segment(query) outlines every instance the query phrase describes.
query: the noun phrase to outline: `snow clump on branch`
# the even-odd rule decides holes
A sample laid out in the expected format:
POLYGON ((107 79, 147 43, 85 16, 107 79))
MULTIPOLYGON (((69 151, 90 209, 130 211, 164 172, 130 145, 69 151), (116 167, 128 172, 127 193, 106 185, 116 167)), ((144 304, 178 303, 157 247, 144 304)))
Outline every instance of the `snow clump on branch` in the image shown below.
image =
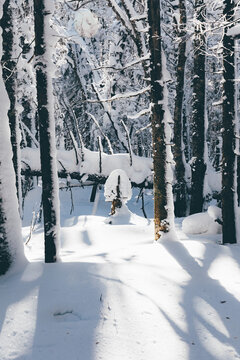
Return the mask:
POLYGON ((75 16, 74 25, 76 31, 81 37, 85 37, 90 38, 96 35, 97 32, 100 27, 100 25, 97 16, 92 12, 88 9, 81 9, 76 12, 75 16))

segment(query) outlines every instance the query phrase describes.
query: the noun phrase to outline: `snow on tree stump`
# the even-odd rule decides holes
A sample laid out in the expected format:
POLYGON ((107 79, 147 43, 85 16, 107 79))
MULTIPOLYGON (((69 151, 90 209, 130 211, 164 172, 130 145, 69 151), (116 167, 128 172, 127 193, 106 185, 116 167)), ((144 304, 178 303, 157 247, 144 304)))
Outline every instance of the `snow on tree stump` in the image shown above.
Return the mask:
POLYGON ((107 180, 105 184, 104 194, 106 202, 112 202, 111 209, 110 217, 105 222, 110 224, 115 223, 116 218, 121 218, 121 223, 129 222, 130 217, 131 213, 126 205, 127 201, 131 199, 132 195, 131 183, 125 171, 120 169, 115 169, 117 170, 112 171, 107 180))

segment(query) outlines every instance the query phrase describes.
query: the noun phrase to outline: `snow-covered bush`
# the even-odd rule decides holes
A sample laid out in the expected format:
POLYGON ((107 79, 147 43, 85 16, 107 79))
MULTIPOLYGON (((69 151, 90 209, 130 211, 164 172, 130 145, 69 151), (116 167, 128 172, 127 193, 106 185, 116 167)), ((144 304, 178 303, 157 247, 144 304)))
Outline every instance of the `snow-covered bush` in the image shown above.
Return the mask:
POLYGON ((194 234, 201 234, 205 233, 212 234, 216 234, 221 233, 222 229, 221 228, 221 209, 215 206, 209 206, 208 211, 203 213, 197 213, 189 216, 184 219, 182 225, 182 229, 185 233, 194 234))
POLYGON ((121 199, 124 203, 131 199, 132 195, 131 183, 125 171, 120 169, 116 169, 111 172, 105 184, 104 194, 106 201, 112 201, 117 198, 121 199))
MULTIPOLYGON (((107 180, 105 184, 105 188, 104 193, 106 201, 111 201, 112 203, 110 216, 111 214, 115 219, 107 219, 106 222, 110 224, 116 223, 116 219, 117 218, 121 218, 120 223, 127 223, 130 221, 131 213, 126 205, 126 202, 131 199, 132 195, 131 183, 127 175, 124 170, 120 169, 115 169, 117 170, 112 171, 107 180)), ((119 223, 119 219, 117 219, 117 223, 119 223)))

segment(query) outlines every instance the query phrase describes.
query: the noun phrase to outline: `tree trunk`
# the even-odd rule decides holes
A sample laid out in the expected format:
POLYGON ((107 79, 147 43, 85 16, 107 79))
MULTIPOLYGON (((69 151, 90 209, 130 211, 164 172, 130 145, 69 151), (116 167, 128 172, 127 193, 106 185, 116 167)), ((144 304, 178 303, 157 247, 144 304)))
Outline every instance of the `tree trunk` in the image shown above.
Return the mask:
POLYGON ((192 126, 192 152, 191 167, 192 171, 191 190, 190 214, 202 212, 204 198, 203 194, 206 165, 204 159, 205 133, 205 37, 203 32, 206 12, 205 0, 196 0, 195 5, 196 19, 198 23, 195 26, 194 51, 194 67, 193 90, 192 126))
MULTIPOLYGON (((223 126, 222 135, 223 139, 222 156, 222 207, 223 229, 223 244, 228 243, 237 243, 236 232, 236 217, 235 210, 237 190, 236 187, 236 166, 235 143, 235 129, 234 125, 235 119, 235 88, 234 81, 235 77, 234 46, 234 38, 227 35, 229 27, 224 28, 223 45, 223 75, 224 79, 223 88, 223 126)), ((223 12, 226 18, 226 22, 228 23, 233 21, 234 11, 234 2, 231 0, 224 0, 224 10, 223 12)))
POLYGON ((154 210, 155 232, 155 240, 158 240, 162 234, 170 230, 169 217, 169 209, 166 177, 167 173, 166 169, 167 163, 167 152, 165 138, 165 128, 167 125, 165 117, 165 113, 167 109, 167 99, 165 99, 164 83, 162 67, 162 49, 161 42, 160 19, 160 4, 159 0, 148 0, 149 37, 150 59, 151 92, 151 120, 152 126, 153 148, 154 187, 154 210))
POLYGON ((21 178, 20 141, 20 135, 19 122, 17 117, 16 104, 16 68, 17 64, 14 58, 13 50, 14 42, 13 19, 13 12, 10 0, 5 0, 3 7, 3 16, 1 20, 1 26, 3 30, 2 34, 3 40, 2 44, 3 48, 3 54, 1 60, 3 77, 10 102, 10 107, 8 111, 8 115, 10 127, 11 135, 11 140, 13 156, 13 163, 16 176, 16 184, 17 194, 19 202, 19 209, 21 214, 22 200, 21 178))
MULTIPOLYGON (((21 223, 18 209, 18 205, 15 182, 15 174, 12 159, 12 149, 10 139, 10 132, 8 116, 8 112, 10 104, 2 78, 2 70, 0 66, 0 95, 1 93, 0 102, 1 115, 0 124, 0 275, 5 274, 12 265, 24 260, 23 249, 23 243, 21 233, 21 223)), ((2 55, 2 30, 1 28, 0 39, 0 59, 2 55)), ((2 4, 0 7, 0 18, 2 15, 2 4)))
POLYGON ((47 57, 49 49, 46 49, 45 34, 49 12, 45 10, 45 0, 34 0, 35 38, 35 60, 36 74, 38 110, 40 145, 41 168, 42 174, 42 197, 44 220, 45 248, 45 263, 53 262, 57 261, 59 237, 59 201, 56 159, 55 138, 55 131, 54 116, 52 107, 52 87, 48 65, 51 59, 47 57))
POLYGON ((184 86, 185 69, 186 57, 186 43, 185 39, 183 39, 186 34, 186 13, 185 0, 179 0, 179 7, 180 17, 179 26, 180 30, 178 36, 179 36, 178 57, 176 76, 176 97, 174 111, 174 144, 173 151, 175 163, 175 170, 176 184, 174 185, 175 203, 175 215, 178 217, 182 217, 186 216, 187 204, 187 186, 185 178, 185 173, 183 141, 183 108, 184 86))

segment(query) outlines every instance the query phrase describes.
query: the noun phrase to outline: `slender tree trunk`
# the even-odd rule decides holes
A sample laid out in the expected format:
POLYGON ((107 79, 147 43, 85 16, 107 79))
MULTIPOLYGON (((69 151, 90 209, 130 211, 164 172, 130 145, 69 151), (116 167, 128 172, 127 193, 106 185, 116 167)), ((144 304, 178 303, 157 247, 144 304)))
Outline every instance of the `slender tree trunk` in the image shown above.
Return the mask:
MULTIPOLYGON (((1 115, 0 124, 0 275, 5 274, 12 265, 24 260, 23 247, 23 243, 21 233, 21 223, 18 209, 18 205, 15 182, 15 174, 12 159, 12 149, 10 139, 10 132, 8 114, 10 104, 4 84, 2 76, 2 70, 0 66, 0 95, 1 93, 0 102, 1 115)), ((2 30, 1 28, 0 37, 0 59, 2 55, 2 30)), ((2 3, 0 9, 0 18, 3 13, 2 3)))
POLYGON ((174 144, 173 151, 175 163, 175 170, 176 184, 174 185, 175 201, 175 216, 180 217, 186 216, 187 204, 187 186, 185 178, 185 173, 183 141, 183 108, 184 86, 185 69, 186 57, 186 43, 185 39, 183 39, 186 34, 186 13, 185 0, 179 0, 179 11, 180 13, 179 30, 180 28, 179 35, 178 58, 176 76, 176 97, 174 111, 174 144))
POLYGON ((59 236, 59 211, 58 188, 57 168, 56 163, 55 134, 54 116, 52 107, 52 88, 51 79, 49 75, 49 61, 52 60, 47 58, 48 54, 46 47, 45 34, 49 12, 46 8, 44 0, 34 0, 35 37, 35 59, 36 75, 39 125, 40 143, 41 169, 42 173, 42 197, 44 220, 45 246, 45 262, 53 262, 57 261, 59 236))
POLYGON ((149 36, 150 57, 151 95, 151 102, 152 106, 151 110, 152 133, 153 139, 153 156, 154 178, 154 210, 155 232, 155 240, 158 240, 162 234, 170 230, 169 217, 169 213, 167 185, 166 177, 167 173, 167 154, 165 132, 165 128, 167 125, 165 117, 165 113, 167 109, 167 100, 165 96, 162 63, 162 50, 161 43, 160 20, 160 4, 159 0, 148 0, 148 4, 149 36))
MULTIPOLYGON (((235 124, 234 126, 235 118, 235 88, 234 81, 235 77, 234 44, 234 38, 227 35, 229 27, 224 28, 223 45, 223 75, 224 79, 223 86, 223 126, 222 135, 223 139, 222 156, 222 207, 223 229, 223 243, 237 243, 236 232, 236 218, 235 209, 237 192, 236 185, 236 166, 235 143, 235 124)), ((226 18, 227 23, 232 22, 234 15, 234 1, 230 0, 224 0, 224 10, 223 12, 226 18)))
POLYGON ((205 60, 205 35, 203 34, 206 11, 205 0, 196 0, 195 5, 196 19, 197 23, 195 26, 194 51, 194 68, 193 91, 192 127, 192 152, 191 167, 192 171, 191 190, 190 214, 201 212, 203 207, 204 198, 203 194, 206 165, 204 159, 205 135, 205 60))
POLYGON ((13 17, 13 12, 10 0, 5 0, 3 7, 3 16, 1 20, 1 26, 3 30, 2 36, 3 38, 3 54, 1 59, 2 67, 3 77, 10 102, 10 107, 8 111, 8 115, 10 127, 11 135, 11 140, 13 155, 13 163, 16 176, 16 184, 17 194, 19 202, 19 209, 21 214, 22 200, 21 175, 20 135, 19 122, 17 117, 16 104, 16 61, 14 58, 13 50, 14 44, 13 17))

